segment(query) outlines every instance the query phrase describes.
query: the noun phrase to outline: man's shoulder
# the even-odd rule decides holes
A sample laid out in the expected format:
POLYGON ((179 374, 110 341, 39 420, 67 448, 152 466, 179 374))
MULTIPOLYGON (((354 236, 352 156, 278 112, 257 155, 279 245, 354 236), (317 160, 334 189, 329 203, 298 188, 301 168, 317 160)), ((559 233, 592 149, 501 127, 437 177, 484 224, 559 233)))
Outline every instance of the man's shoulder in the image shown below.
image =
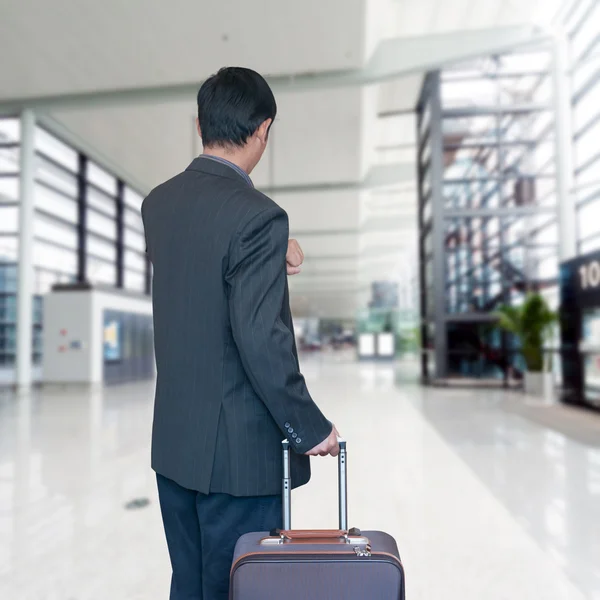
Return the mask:
POLYGON ((172 195, 174 189, 180 188, 182 180, 185 175, 185 171, 184 171, 159 184, 155 187, 147 194, 142 203, 141 209, 144 214, 145 209, 155 201, 163 197, 170 196, 172 195))
MULTIPOLYGON (((218 178, 220 195, 224 196, 223 201, 233 200, 239 211, 238 214, 242 215, 247 219, 251 219, 261 213, 268 211, 274 214, 286 214, 284 210, 273 200, 259 190, 240 181, 224 178, 218 178)), ((190 171, 186 170, 153 188, 143 201, 142 208, 165 197, 172 198, 174 193, 182 192, 193 197, 208 194, 210 197, 213 190, 207 189, 206 182, 190 176, 190 171)))
POLYGON ((274 214, 285 213, 285 212, 278 204, 265 194, 256 188, 248 187, 242 190, 238 190, 237 195, 240 201, 243 202, 248 209, 250 217, 253 217, 265 212, 270 212, 274 214))
POLYGON ((239 233, 244 230, 253 230, 261 227, 266 221, 277 220, 282 222, 287 221, 287 213, 274 201, 265 194, 254 188, 248 187, 236 191, 231 204, 233 218, 236 222, 235 230, 239 233))

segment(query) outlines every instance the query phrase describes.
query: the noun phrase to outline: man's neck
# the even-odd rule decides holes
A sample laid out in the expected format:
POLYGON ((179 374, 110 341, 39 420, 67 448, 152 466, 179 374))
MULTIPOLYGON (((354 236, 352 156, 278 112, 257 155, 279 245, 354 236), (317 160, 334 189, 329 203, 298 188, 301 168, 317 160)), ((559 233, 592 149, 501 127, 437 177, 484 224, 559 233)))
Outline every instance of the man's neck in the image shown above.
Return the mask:
POLYGON ((250 174, 251 169, 249 160, 245 157, 243 152, 238 152, 218 147, 212 147, 208 148, 204 148, 203 153, 205 155, 212 156, 226 160, 231 163, 242 169, 245 173, 250 174))

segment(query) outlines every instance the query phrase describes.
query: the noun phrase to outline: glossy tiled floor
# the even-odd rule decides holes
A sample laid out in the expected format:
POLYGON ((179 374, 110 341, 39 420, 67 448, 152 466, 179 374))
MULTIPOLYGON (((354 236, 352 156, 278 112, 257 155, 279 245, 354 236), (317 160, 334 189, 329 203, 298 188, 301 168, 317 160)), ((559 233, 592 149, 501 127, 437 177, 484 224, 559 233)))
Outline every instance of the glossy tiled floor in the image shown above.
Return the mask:
MULTIPOLYGON (((304 369, 314 396, 349 441, 350 522, 364 529, 386 529, 399 541, 408 577, 408 600, 600 600, 600 441, 583 444, 521 416, 513 407, 524 399, 499 392, 425 389, 405 380, 398 383, 390 366, 358 364, 343 360, 311 358, 304 361, 304 369)), ((0 600, 148 600, 168 598, 169 568, 148 454, 152 404, 152 384, 138 384, 102 390, 47 390, 18 398, 0 394, 0 600), (149 507, 128 511, 124 505, 137 497, 149 497, 149 507)), ((313 482, 294 496, 294 526, 332 527, 336 525, 336 468, 333 459, 315 461, 313 482)))

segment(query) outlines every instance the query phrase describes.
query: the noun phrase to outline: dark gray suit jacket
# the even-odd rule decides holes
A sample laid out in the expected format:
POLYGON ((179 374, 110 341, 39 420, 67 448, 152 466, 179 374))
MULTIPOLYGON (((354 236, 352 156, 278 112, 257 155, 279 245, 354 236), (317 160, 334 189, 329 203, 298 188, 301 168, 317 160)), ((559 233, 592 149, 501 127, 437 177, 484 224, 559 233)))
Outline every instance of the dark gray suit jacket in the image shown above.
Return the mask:
POLYGON ((142 210, 148 252, 154 268, 152 296, 153 300, 157 378, 152 446, 152 466, 155 471, 185 487, 203 493, 218 492, 238 496, 255 496, 280 494, 282 473, 281 440, 288 436, 296 452, 292 464, 293 486, 304 485, 310 478, 309 458, 302 455, 330 435, 331 425, 312 400, 299 369, 289 305, 285 259, 289 234, 287 215, 279 206, 251 186, 231 167, 206 158, 196 158, 187 170, 153 190, 143 203, 142 210))

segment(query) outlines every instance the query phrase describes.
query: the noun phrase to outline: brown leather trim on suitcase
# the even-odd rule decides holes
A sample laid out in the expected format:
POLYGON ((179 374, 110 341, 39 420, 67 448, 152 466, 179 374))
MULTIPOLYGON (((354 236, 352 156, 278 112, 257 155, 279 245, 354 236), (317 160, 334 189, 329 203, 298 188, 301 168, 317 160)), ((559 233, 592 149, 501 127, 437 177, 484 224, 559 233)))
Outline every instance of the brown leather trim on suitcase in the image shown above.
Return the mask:
POLYGON ((280 535, 290 540, 300 540, 309 539, 313 540, 336 539, 344 538, 348 535, 348 531, 338 530, 281 530, 280 535))
POLYGON ((348 544, 345 538, 304 538, 297 539, 283 538, 266 538, 261 541, 274 540, 279 539, 279 542, 289 546, 306 545, 313 545, 317 543, 321 545, 347 546, 348 544))
POLYGON ((370 543, 368 538, 358 535, 350 535, 346 532, 341 530, 288 530, 290 531, 281 530, 277 536, 271 535, 261 539, 260 544, 272 543, 299 544, 338 544, 342 545, 353 544, 366 545, 370 543))

